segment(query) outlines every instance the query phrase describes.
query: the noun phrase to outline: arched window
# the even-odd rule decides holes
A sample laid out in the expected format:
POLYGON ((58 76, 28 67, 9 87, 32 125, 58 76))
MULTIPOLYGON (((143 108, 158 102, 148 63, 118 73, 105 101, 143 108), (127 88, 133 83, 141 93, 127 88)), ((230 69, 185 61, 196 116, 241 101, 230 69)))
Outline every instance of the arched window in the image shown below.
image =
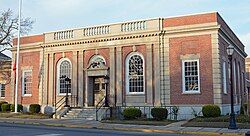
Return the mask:
MULTIPOLYGON (((58 94, 61 95, 65 95, 67 91, 67 86, 65 81, 65 77, 67 77, 71 79, 71 64, 69 59, 64 58, 60 60, 59 61, 57 65, 57 86, 58 94)), ((69 83, 68 89, 68 93, 71 93, 71 83, 69 83)))
POLYGON ((144 79, 145 81, 144 73, 144 60, 142 55, 138 53, 132 53, 128 55, 126 59, 126 86, 127 94, 144 94, 144 79))

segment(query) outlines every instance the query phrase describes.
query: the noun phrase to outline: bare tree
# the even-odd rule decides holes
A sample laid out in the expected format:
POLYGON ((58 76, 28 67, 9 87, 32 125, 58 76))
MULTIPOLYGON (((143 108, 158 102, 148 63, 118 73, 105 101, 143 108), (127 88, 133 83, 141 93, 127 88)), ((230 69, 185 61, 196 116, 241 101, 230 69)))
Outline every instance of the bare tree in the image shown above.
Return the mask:
MULTIPOLYGON (((7 49, 8 47, 12 47, 13 45, 12 40, 16 33, 18 29, 18 16, 14 16, 12 11, 13 10, 9 9, 6 11, 0 12, 0 53, 7 49)), ((22 18, 21 21, 21 27, 20 32, 23 36, 23 34, 27 34, 32 28, 32 26, 34 22, 30 17, 26 18, 22 18)))

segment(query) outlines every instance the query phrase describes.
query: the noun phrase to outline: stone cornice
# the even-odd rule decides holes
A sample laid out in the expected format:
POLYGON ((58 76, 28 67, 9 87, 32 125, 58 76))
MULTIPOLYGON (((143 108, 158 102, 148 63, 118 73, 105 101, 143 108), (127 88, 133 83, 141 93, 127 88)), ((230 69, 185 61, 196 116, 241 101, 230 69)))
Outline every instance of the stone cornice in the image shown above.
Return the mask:
POLYGON ((156 31, 158 32, 144 33, 139 33, 132 35, 125 35, 119 36, 121 35, 105 37, 98 38, 98 39, 93 37, 93 38, 88 39, 84 40, 79 40, 67 41, 55 43, 45 44, 41 44, 41 47, 50 47, 65 46, 81 44, 85 44, 94 43, 102 42, 113 41, 119 40, 132 39, 148 37, 152 37, 161 35, 161 31, 156 31))

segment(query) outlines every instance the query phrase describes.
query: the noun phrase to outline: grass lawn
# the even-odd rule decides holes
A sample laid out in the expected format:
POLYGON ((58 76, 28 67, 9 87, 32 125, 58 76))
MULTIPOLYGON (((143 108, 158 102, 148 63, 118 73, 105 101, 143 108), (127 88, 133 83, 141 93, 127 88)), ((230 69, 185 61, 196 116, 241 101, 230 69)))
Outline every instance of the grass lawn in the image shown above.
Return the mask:
POLYGON ((0 118, 15 118, 30 119, 44 119, 51 118, 50 115, 46 115, 38 113, 37 114, 25 113, 20 113, 6 112, 0 112, 0 118))
MULTIPOLYGON (((221 117, 209 118, 199 117, 192 119, 182 126, 189 127, 208 127, 217 128, 219 127, 224 128, 228 128, 229 124, 229 121, 230 117, 228 116, 219 116, 221 117)), ((250 129, 250 117, 243 115, 236 115, 236 124, 238 128, 246 129, 250 129)))
POLYGON ((111 119, 109 120, 104 120, 100 121, 103 123, 107 123, 120 124, 126 124, 141 125, 151 125, 160 126, 164 126, 172 123, 176 121, 166 120, 158 121, 150 119, 146 119, 130 120, 119 120, 111 119))

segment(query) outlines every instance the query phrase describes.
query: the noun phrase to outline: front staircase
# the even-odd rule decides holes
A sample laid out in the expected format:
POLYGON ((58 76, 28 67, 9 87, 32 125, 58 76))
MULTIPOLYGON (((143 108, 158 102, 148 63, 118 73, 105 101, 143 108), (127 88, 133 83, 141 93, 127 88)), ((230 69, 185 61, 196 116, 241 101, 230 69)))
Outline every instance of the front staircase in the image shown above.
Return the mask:
POLYGON ((105 105, 105 99, 107 99, 107 97, 105 95, 95 106, 91 107, 79 107, 79 106, 76 100, 77 100, 77 96, 72 96, 70 97, 71 99, 70 107, 66 107, 63 105, 66 105, 66 96, 65 96, 55 103, 55 113, 53 116, 54 118, 59 119, 75 119, 80 118, 90 120, 102 120, 102 119, 110 117, 111 113, 110 108, 107 103, 105 105))
POLYGON ((69 110, 66 114, 61 117, 61 119, 78 119, 82 118, 80 119, 93 120, 101 120, 110 116, 109 108, 105 107, 102 107, 96 114, 96 108, 94 107, 89 107, 85 108, 86 107, 82 108, 73 108, 69 110))

